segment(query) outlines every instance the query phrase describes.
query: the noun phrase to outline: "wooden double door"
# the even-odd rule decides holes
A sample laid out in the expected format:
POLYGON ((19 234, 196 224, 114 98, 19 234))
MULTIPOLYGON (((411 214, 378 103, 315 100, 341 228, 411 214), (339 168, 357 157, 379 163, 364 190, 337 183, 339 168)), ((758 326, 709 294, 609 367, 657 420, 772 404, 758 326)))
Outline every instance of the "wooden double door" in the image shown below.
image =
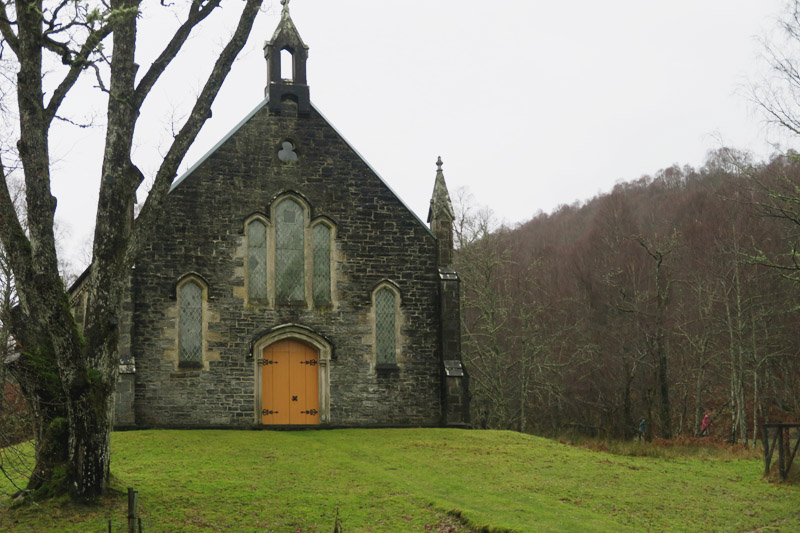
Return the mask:
POLYGON ((262 359, 258 362, 261 366, 262 411, 262 423, 269 425, 310 425, 319 423, 319 353, 317 349, 303 342, 292 339, 286 339, 271 344, 262 350, 262 359))

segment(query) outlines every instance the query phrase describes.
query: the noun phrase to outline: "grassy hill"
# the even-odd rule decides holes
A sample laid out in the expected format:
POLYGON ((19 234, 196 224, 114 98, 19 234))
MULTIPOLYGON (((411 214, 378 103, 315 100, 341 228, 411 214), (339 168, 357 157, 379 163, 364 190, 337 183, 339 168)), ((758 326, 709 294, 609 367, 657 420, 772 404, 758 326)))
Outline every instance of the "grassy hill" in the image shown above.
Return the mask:
MULTIPOLYGON (((730 454, 665 458, 621 456, 574 447, 540 438, 509 432, 430 429, 283 431, 142 431, 112 434, 112 470, 119 492, 97 507, 76 507, 68 503, 9 508, 7 499, 0 504, 0 531, 106 531, 109 518, 118 532, 125 525, 125 486, 137 488, 144 531, 332 531, 337 514, 345 531, 460 531, 463 527, 450 514, 459 516, 471 528, 502 531, 618 531, 651 530, 800 531, 800 487, 772 484, 761 480, 762 463, 756 459, 735 459, 730 454)), ((10 485, 0 478, 0 493, 10 493, 10 485)))

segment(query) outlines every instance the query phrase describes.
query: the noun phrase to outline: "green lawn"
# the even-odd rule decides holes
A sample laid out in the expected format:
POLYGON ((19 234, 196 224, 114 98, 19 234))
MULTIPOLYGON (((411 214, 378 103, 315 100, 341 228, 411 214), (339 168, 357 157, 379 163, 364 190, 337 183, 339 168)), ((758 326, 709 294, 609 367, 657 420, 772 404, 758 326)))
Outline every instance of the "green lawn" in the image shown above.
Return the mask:
MULTIPOLYGON (((470 526, 489 530, 564 531, 692 530, 697 531, 800 531, 800 487, 767 483, 761 479, 762 463, 754 459, 629 457, 588 450, 511 432, 434 429, 282 431, 142 431, 112 434, 112 470, 117 488, 133 487, 139 491, 140 511, 145 531, 332 531, 337 512, 345 531, 454 531, 448 512, 459 514, 470 526)), ((125 497, 121 492, 98 507, 49 504, 10 509, 6 500, 0 503, 0 531, 106 531, 109 518, 119 532, 125 523, 125 497)), ((0 493, 11 489, 0 479, 0 493)))

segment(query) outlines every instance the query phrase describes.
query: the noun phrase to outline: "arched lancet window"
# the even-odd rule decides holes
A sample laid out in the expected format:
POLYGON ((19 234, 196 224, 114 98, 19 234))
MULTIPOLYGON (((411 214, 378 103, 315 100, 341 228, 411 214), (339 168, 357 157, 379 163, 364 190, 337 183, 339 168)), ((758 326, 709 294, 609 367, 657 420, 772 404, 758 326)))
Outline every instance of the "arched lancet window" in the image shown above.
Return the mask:
POLYGON ((178 295, 180 312, 179 319, 179 361, 202 362, 203 352, 203 288, 196 281, 190 280, 179 286, 178 295))
POLYGON ((331 303, 331 230, 325 223, 318 223, 313 227, 312 236, 313 262, 313 298, 315 305, 326 305, 331 303))
POLYGON ((304 237, 304 210, 294 199, 289 198, 280 202, 276 209, 276 296, 279 301, 305 301, 304 237))
POLYGON ((375 328, 376 360, 376 365, 394 365, 396 362, 396 296, 394 292, 387 287, 381 287, 375 295, 375 316, 376 324, 375 328))
POLYGON ((266 224, 258 219, 254 219, 247 226, 247 245, 248 249, 247 258, 248 290, 248 297, 251 299, 267 299, 267 251, 266 224))

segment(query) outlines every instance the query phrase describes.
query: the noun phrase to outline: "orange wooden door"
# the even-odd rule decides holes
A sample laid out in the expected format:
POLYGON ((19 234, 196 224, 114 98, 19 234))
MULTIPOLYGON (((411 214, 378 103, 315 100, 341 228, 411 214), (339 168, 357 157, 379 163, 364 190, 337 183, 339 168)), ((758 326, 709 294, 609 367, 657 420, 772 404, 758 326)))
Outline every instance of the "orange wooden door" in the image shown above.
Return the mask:
POLYGON ((305 343, 296 340, 288 339, 271 344, 263 350, 261 363, 262 371, 262 423, 274 425, 305 424, 319 424, 318 351, 305 343))

